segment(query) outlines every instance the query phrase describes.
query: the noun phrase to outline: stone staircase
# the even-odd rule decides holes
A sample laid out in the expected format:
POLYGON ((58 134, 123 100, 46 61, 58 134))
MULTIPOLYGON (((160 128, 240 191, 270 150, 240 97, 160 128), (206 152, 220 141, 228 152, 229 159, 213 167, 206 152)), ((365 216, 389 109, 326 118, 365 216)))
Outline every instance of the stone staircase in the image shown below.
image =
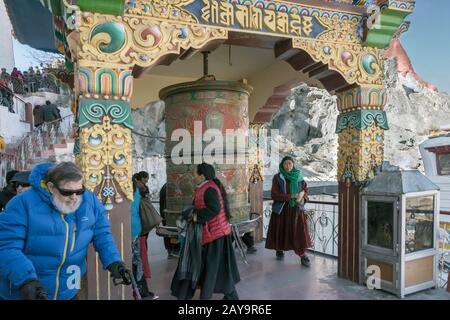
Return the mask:
POLYGON ((40 163, 49 162, 74 161, 74 156, 73 151, 75 142, 74 135, 74 131, 72 128, 74 115, 69 115, 61 120, 60 126, 56 132, 46 132, 41 128, 37 128, 25 136, 16 146, 15 150, 17 157, 19 170, 30 170, 40 163))

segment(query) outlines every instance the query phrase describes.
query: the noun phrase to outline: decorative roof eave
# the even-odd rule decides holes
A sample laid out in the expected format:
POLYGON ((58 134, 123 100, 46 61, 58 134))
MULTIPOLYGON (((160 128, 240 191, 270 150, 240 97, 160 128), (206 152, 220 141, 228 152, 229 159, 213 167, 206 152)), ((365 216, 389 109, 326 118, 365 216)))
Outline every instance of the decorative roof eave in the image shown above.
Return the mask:
POLYGON ((369 16, 367 24, 368 26, 367 36, 365 41, 364 46, 373 47, 383 49, 389 46, 393 38, 398 35, 399 28, 404 33, 408 28, 409 24, 404 21, 405 18, 415 10, 415 0, 387 0, 380 3, 372 12, 372 16, 369 16))
POLYGON ((450 153, 450 145, 443 145, 445 146, 440 146, 430 147, 424 148, 428 151, 437 154, 445 154, 450 153))
POLYGON ((37 0, 45 7, 55 16, 62 16, 64 9, 64 3, 71 5, 75 5, 79 7, 81 11, 91 12, 95 13, 115 15, 116 16, 120 16, 124 14, 125 7, 124 0, 37 0))
POLYGON ((13 30, 15 38, 20 42, 28 45, 36 49, 51 52, 58 52, 55 48, 54 41, 53 18, 51 12, 48 11, 46 6, 42 6, 42 2, 38 0, 4 0, 5 5, 13 30))

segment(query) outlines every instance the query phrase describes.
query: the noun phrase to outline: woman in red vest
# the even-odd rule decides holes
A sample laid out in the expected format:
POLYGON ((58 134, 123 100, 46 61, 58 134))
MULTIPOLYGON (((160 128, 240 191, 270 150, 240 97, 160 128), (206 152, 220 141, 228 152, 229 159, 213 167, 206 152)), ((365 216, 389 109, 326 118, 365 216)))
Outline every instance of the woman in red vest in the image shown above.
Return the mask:
MULTIPOLYGON (((195 167, 193 174, 193 179, 197 186, 195 190, 194 201, 195 210, 191 221, 201 226, 201 255, 198 280, 195 286, 201 287, 200 299, 205 300, 210 299, 213 293, 223 293, 225 300, 238 300, 239 298, 235 288, 235 284, 240 281, 240 277, 233 248, 231 233, 230 216, 230 212, 226 192, 221 182, 216 178, 214 167, 206 163, 203 163, 195 167)), ((172 293, 180 299, 191 299, 195 292, 195 288, 191 288, 193 284, 182 280, 179 272, 182 268, 184 253, 180 258, 179 265, 171 285, 172 293)), ((183 248, 186 252, 187 245, 183 248)))

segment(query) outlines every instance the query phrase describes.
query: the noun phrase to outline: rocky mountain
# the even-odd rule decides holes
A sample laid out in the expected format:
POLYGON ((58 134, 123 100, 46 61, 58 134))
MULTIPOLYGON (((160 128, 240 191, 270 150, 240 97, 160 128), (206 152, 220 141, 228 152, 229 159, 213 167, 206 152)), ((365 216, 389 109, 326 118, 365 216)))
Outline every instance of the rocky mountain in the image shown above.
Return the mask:
POLYGON ((148 185, 152 198, 158 198, 160 189, 166 181, 166 170, 164 154, 165 144, 165 131, 164 112, 165 108, 163 100, 148 103, 144 108, 133 110, 132 114, 134 127, 132 134, 133 148, 132 152, 133 160, 133 172, 146 171, 150 174, 150 178, 148 185))
MULTIPOLYGON (((390 130, 385 132, 385 159, 393 164, 405 169, 423 169, 418 145, 430 135, 446 127, 450 128, 450 94, 438 92, 436 87, 421 79, 415 72, 406 53, 399 43, 394 42, 395 48, 387 52, 385 64, 386 87, 388 99, 385 108, 387 113, 390 130)), ((337 142, 337 136, 335 130, 337 111, 336 97, 332 96, 325 90, 313 87, 309 87, 305 84, 295 89, 272 119, 270 124, 270 128, 279 130, 281 135, 280 140, 280 153, 294 155, 303 168, 313 172, 316 180, 336 180, 337 142)), ((271 169, 265 174, 272 175, 271 169)))

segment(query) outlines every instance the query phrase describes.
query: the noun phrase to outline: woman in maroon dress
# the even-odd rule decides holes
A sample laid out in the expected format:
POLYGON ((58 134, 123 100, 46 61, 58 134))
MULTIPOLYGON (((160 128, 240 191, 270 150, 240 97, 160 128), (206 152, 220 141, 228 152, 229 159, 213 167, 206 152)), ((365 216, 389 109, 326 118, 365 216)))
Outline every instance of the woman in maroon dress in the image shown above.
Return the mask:
POLYGON ((273 200, 272 213, 269 225, 265 248, 276 250, 276 256, 278 261, 284 259, 284 251, 294 250, 297 255, 301 258, 301 264, 306 267, 310 267, 310 261, 307 255, 307 248, 311 247, 311 241, 308 230, 305 213, 304 204, 308 199, 308 194, 307 185, 303 178, 300 170, 294 167, 294 160, 288 156, 283 158, 279 166, 280 172, 274 176, 272 184, 271 195, 273 200))

